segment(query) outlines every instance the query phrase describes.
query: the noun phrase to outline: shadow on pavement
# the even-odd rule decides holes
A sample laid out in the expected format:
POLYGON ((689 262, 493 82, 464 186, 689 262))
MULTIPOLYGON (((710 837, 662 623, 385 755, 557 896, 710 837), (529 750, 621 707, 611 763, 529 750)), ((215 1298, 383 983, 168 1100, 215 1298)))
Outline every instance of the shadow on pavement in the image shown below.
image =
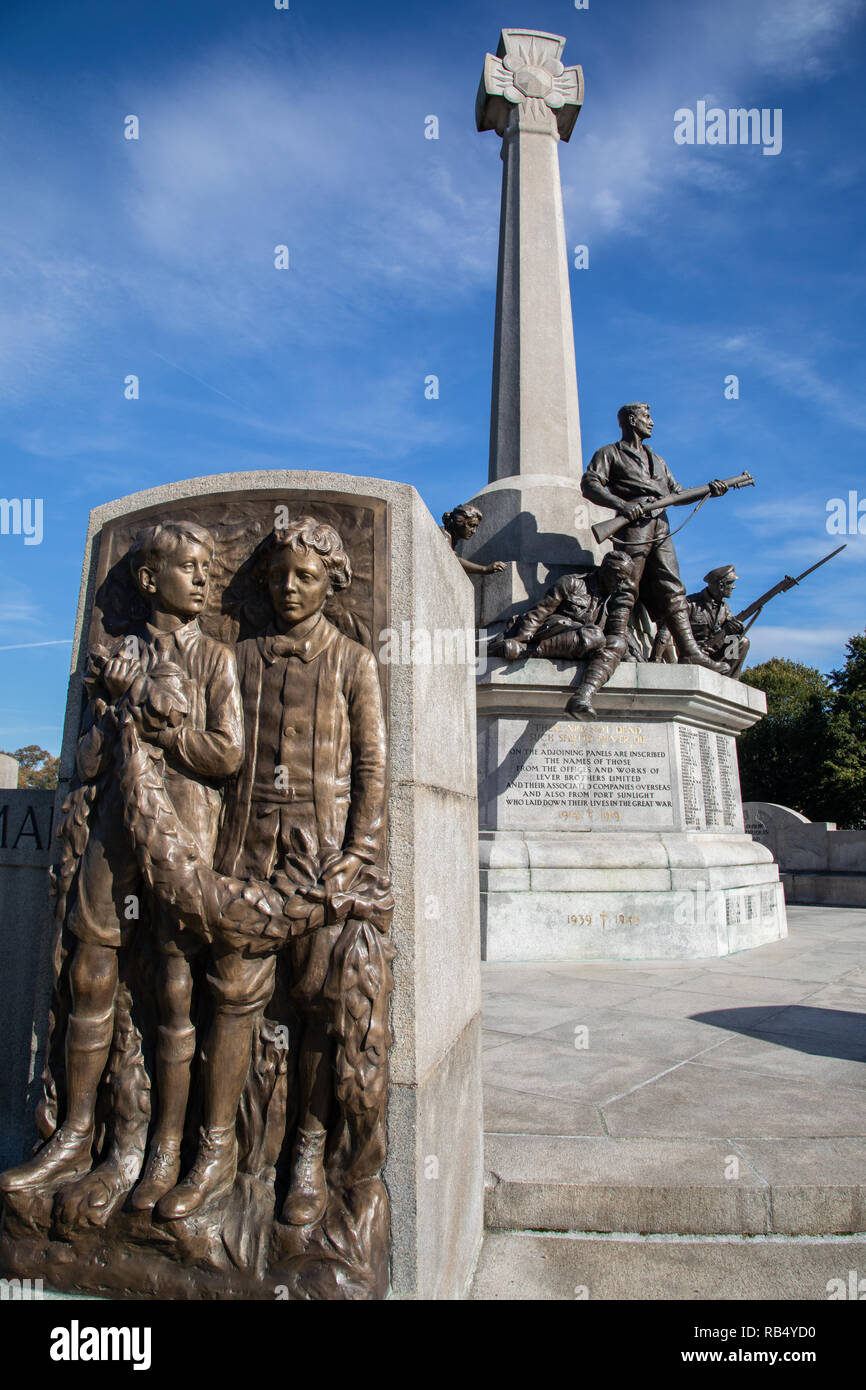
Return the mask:
POLYGON ((844 1060, 866 1061, 866 1014, 804 1005, 793 1005, 770 1008, 765 1006, 718 1009, 690 1015, 692 1019, 732 1032, 812 1055, 832 1057, 844 1060))

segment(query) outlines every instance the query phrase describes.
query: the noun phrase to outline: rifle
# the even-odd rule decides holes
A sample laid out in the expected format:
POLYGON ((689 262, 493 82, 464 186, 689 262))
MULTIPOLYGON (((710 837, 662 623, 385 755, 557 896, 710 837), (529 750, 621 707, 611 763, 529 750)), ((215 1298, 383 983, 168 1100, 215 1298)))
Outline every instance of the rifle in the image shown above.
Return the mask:
MULTIPOLYGON (((665 510, 669 506, 679 506, 702 501, 711 495, 709 484, 655 498, 646 506, 643 519, 665 510)), ((631 523, 626 516, 617 515, 611 519, 593 525, 592 532, 597 542, 603 542, 627 526, 641 523, 631 523)), ((723 480, 730 490, 754 485, 754 478, 746 471, 735 477, 723 480)))
POLYGON ((782 580, 739 613, 735 615, 738 621, 744 622, 749 617, 751 621, 744 630, 748 631, 766 604, 779 593, 787 591, 798 584, 803 579, 834 557, 846 548, 846 543, 839 547, 795 578, 786 575, 782 580))

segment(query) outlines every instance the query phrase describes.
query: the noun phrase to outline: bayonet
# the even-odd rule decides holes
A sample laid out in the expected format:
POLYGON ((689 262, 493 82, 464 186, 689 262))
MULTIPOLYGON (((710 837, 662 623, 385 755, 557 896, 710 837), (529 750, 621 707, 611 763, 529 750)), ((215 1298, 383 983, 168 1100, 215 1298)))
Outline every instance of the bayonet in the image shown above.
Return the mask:
POLYGON ((746 608, 736 615, 737 620, 742 622, 751 617, 751 622, 747 625, 746 631, 757 618, 765 605, 779 593, 786 592, 800 583, 803 579, 833 558, 846 548, 844 544, 820 560, 796 577, 786 576, 780 581, 746 608))

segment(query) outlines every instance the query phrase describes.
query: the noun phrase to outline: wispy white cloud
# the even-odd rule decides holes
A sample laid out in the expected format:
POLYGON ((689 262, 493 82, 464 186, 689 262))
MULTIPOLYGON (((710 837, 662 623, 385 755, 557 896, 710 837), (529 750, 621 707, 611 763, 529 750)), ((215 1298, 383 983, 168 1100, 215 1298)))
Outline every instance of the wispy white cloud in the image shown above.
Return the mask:
MULTIPOLYGON (((835 51, 851 27, 864 13, 863 0, 771 0, 757 11, 755 54, 761 66, 788 78, 800 76, 808 79, 823 78, 836 68, 840 60, 835 51)), ((754 15, 756 8, 751 2, 747 7, 754 15)))
POLYGON ((841 666, 844 659, 845 645, 857 628, 835 626, 818 630, 811 626, 777 625, 758 623, 749 632, 751 647, 748 658, 748 665, 753 666, 777 656, 799 661, 825 671, 841 666))
POLYGON ((0 646, 0 651, 4 651, 21 650, 40 647, 71 645, 72 639, 56 639, 54 640, 11 644, 0 646))
POLYGON ((2 577, 2 597, 0 597, 0 633, 8 632, 17 634, 23 626, 37 624, 41 618, 41 610, 30 588, 7 573, 2 577))
POLYGON ((757 370, 790 396, 805 397, 815 402, 847 428, 862 431, 866 430, 866 416, 849 394, 821 373, 806 353, 791 351, 777 342, 772 344, 764 333, 754 328, 725 339, 720 345, 721 349, 731 355, 732 360, 742 361, 757 370))

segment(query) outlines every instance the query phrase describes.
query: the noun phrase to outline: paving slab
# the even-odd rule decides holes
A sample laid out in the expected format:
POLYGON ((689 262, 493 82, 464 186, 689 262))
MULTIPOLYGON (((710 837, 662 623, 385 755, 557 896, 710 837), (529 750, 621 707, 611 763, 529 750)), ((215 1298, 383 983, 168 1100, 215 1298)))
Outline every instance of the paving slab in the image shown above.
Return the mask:
POLYGON ((485 1239, 470 1296, 472 1300, 566 1301, 585 1300, 760 1300, 824 1301, 850 1285, 850 1271, 866 1271, 866 1239, 748 1238, 604 1238, 489 1232, 485 1239))
POLYGON ((770 1084, 762 1075, 734 1070, 714 1070, 690 1061, 655 1079, 651 1086, 638 1087, 604 1105, 604 1116, 611 1135, 657 1135, 721 1137, 738 1133, 755 1137, 849 1136, 864 1129, 863 1104, 854 1104, 852 1093, 809 1082, 777 1078, 770 1084))
POLYGON ((789 938, 721 961, 576 963, 545 966, 498 963, 484 968, 489 1035, 485 1041, 486 1217, 488 1228, 704 1236, 826 1236, 866 1231, 866 910, 795 908, 789 913, 789 938))
POLYGON ((859 1050, 859 1055, 851 1060, 840 1058, 835 1044, 827 1043, 827 1051, 802 1051, 802 1034, 781 1034, 743 1039, 729 1033, 723 1045, 694 1059, 696 1065, 725 1070, 733 1068, 770 1077, 803 1080, 850 1088, 855 1092, 850 1098, 851 1105, 855 1107, 866 1104, 866 1064, 866 1046, 859 1050))
POLYGON ((735 997, 739 1001, 754 1002, 761 1005, 788 1004, 800 1002, 822 988, 820 982, 773 978, 757 974, 714 972, 705 970, 676 987, 693 994, 704 994, 727 999, 735 997))
MULTIPOLYGON (((715 1026, 699 1021, 618 1011, 603 1013, 595 1011, 586 1024, 588 1049, 634 1054, 659 1060, 673 1058, 684 1060, 718 1043, 724 1035, 735 1039, 736 1034, 725 1034, 715 1026)), ((574 1025, 569 1022, 543 1031, 535 1037, 574 1044, 574 1025)))
POLYGON ((539 1135, 567 1133, 571 1135, 604 1135, 605 1129, 599 1107, 589 1101, 569 1102, 560 1098, 511 1090, 484 1084, 484 1122, 486 1135, 499 1133, 539 1135))
POLYGON ((574 1101, 589 1099, 601 1102, 630 1090, 655 1077, 664 1069, 677 1066, 680 1059, 673 1055, 663 1058, 609 1052, 598 1049, 583 1050, 568 1044, 534 1036, 516 1039, 511 1043, 484 1053, 483 1060, 483 1080, 501 1088, 534 1093, 574 1101))

